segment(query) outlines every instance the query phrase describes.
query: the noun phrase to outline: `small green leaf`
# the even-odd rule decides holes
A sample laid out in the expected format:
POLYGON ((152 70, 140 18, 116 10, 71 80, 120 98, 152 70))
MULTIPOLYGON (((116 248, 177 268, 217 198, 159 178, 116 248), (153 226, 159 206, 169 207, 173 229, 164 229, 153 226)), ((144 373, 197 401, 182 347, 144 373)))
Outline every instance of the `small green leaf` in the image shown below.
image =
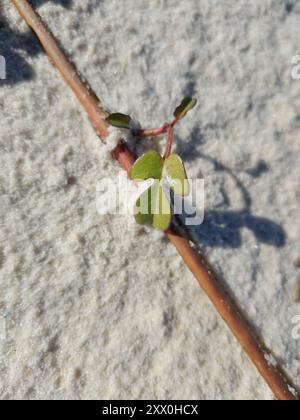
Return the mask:
POLYGON ((157 192, 154 212, 153 217, 153 227, 164 231, 168 229, 171 223, 172 219, 172 212, 170 202, 169 202, 163 189, 162 183, 159 183, 159 186, 157 192))
POLYGON ((153 191, 152 187, 150 187, 145 191, 143 192, 139 198, 136 203, 134 210, 134 216, 137 223, 141 225, 152 225, 153 221, 152 207, 153 195, 153 191))
POLYGON ((182 160, 179 155, 175 154, 171 154, 165 161, 163 170, 163 174, 168 180, 171 188, 173 189, 174 193, 183 196, 189 195, 189 185, 185 168, 182 160))
POLYGON ((112 113, 114 114, 110 114, 106 119, 107 122, 111 125, 115 127, 129 129, 131 128, 131 117, 128 115, 123 114, 119 113, 112 113))
POLYGON ((135 215, 135 219, 138 224, 143 225, 152 225, 156 228, 162 230, 166 230, 170 226, 172 218, 172 213, 171 206, 163 189, 162 182, 157 180, 153 185, 146 190, 139 198, 136 203, 134 211, 135 215))
POLYGON ((198 101, 194 98, 186 97, 176 109, 174 113, 174 117, 178 119, 184 118, 186 114, 192 109, 196 106, 197 102, 198 101))
POLYGON ((145 180, 151 178, 157 179, 161 179, 162 173, 163 164, 163 160, 159 153, 153 150, 150 150, 143 155, 136 161, 131 170, 131 177, 136 180, 145 180))

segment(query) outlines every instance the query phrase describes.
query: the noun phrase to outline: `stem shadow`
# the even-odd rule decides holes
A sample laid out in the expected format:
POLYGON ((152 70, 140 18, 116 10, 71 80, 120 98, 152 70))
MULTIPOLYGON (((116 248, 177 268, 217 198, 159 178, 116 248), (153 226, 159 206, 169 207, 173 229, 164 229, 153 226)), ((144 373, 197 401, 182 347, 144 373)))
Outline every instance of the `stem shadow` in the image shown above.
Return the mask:
MULTIPOLYGON (((199 246, 230 248, 239 248, 242 244, 242 229, 246 228, 252 232, 257 241, 278 248, 284 247, 286 240, 286 234, 282 227, 277 223, 266 217, 256 216, 252 214, 252 199, 250 193, 239 178, 237 172, 226 166, 220 161, 195 149, 196 142, 195 139, 198 135, 201 141, 196 145, 203 144, 203 137, 199 129, 195 129, 192 136, 193 140, 187 148, 183 149, 183 143, 179 143, 178 150, 186 160, 199 159, 203 159, 212 162, 215 172, 223 172, 233 179, 243 198, 244 206, 239 210, 221 209, 223 210, 210 209, 206 211, 203 223, 201 225, 187 226, 186 219, 192 215, 184 214, 176 217, 175 222, 179 224, 187 237, 199 246)), ((243 171, 253 178, 259 178, 270 169, 266 161, 260 160, 254 168, 247 169, 243 171)), ((228 196, 226 196, 226 206, 230 206, 230 202, 228 196)))
POLYGON ((196 245, 215 247, 230 248, 234 249, 239 248, 242 244, 242 239, 241 232, 242 228, 247 228, 253 233, 257 241, 266 244, 279 248, 283 247, 286 242, 286 235, 282 227, 278 224, 267 218, 253 215, 249 212, 245 211, 223 211, 209 210, 205 215, 204 221, 201 225, 195 226, 185 226, 189 237, 196 245))
MULTIPOLYGON (((35 79, 35 72, 33 67, 28 62, 25 57, 27 56, 34 57, 41 53, 42 49, 33 32, 29 31, 25 33, 21 33, 11 28, 4 16, 1 8, 0 11, 0 55, 3 56, 6 62, 6 79, 0 79, 0 86, 10 85, 14 85, 25 81, 29 81, 35 79)), ((73 0, 31 0, 30 2, 33 7, 38 7, 49 1, 67 8, 71 8, 73 0)))
POLYGON ((38 7, 49 1, 51 1, 56 4, 63 6, 65 8, 70 8, 72 5, 73 0, 30 0, 31 5, 35 8, 36 7, 38 7))

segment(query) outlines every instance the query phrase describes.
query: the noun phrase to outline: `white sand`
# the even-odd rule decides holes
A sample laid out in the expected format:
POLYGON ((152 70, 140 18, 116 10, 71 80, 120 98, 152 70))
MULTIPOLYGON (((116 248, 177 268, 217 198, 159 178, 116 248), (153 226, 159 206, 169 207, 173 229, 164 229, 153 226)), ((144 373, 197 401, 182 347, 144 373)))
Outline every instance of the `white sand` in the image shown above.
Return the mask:
MULTIPOLYGON (((96 182, 105 176, 116 177, 119 166, 109 161, 83 111, 45 56, 26 44, 28 30, 8 0, 3 0, 0 34, 0 54, 9 54, 8 83, 0 85, 1 136, 0 141, 0 288, 0 398, 128 398, 271 399, 272 395, 171 245, 158 234, 134 227, 126 217, 98 216, 96 209, 96 182)), ((70 8, 63 8, 58 1, 38 1, 40 12, 98 95, 115 111, 131 112, 147 126, 164 122, 185 93, 199 97, 200 104, 177 130, 178 151, 186 158, 189 175, 196 178, 202 172, 206 179, 207 224, 198 241, 222 278, 231 287, 246 313, 296 383, 300 385, 299 341, 292 338, 292 318, 300 313, 300 306, 291 295, 299 271, 292 265, 300 253, 299 227, 300 183, 299 158, 300 82, 291 78, 291 60, 300 50, 300 1, 267 0, 263 1, 147 0, 70 0, 70 8), (244 185, 252 200, 251 217, 243 212, 245 202, 240 189, 227 171, 221 171, 204 156, 218 160, 235 174, 244 185), (266 218, 282 227, 264 226, 256 217, 266 218), (248 172, 264 160, 260 177, 248 172), (216 214, 223 212, 224 224, 216 225, 216 214)))

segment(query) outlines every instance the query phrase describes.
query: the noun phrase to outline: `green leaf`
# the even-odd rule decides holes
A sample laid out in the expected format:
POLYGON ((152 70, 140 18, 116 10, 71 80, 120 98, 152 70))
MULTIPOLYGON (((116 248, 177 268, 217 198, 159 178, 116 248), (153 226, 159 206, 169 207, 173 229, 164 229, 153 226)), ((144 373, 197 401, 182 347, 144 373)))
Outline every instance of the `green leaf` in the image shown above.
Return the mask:
POLYGON ((153 227, 164 231, 168 229, 171 223, 172 219, 172 212, 170 203, 163 189, 162 183, 160 181, 157 192, 155 205, 153 217, 153 227))
POLYGON ((138 224, 143 225, 152 225, 156 228, 162 230, 166 230, 170 226, 172 218, 172 213, 171 206, 164 191, 162 186, 162 182, 156 180, 154 184, 145 191, 139 198, 136 203, 134 211, 135 215, 135 219, 138 224))
POLYGON ((153 221, 153 216, 151 206, 152 206, 153 196, 153 191, 152 187, 149 187, 145 192, 141 194, 141 195, 137 201, 134 210, 134 216, 137 223, 141 225, 152 225, 153 221))
POLYGON ((131 170, 131 175, 132 179, 139 180, 145 180, 151 178, 157 179, 161 179, 162 173, 163 164, 163 160, 159 153, 153 150, 150 150, 143 155, 136 161, 131 170))
POLYGON ((196 106, 197 102, 196 98, 186 97, 176 109, 174 113, 174 117, 178 119, 184 118, 186 114, 192 109, 196 106))
POLYGON ((175 194, 182 195, 180 196, 185 196, 189 195, 189 185, 185 168, 182 160, 179 155, 175 154, 171 154, 166 160, 164 164, 163 174, 167 179, 169 183, 175 194))
POLYGON ((131 117, 128 115, 123 114, 119 113, 112 113, 114 114, 110 114, 106 119, 107 122, 111 125, 115 127, 129 129, 131 128, 131 117))

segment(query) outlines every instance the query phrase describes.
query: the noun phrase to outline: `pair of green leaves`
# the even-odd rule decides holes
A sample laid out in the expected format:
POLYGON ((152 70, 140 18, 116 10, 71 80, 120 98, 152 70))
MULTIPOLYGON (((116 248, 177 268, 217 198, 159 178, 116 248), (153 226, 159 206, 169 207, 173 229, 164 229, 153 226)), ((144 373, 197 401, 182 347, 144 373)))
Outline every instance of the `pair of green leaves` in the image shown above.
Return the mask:
POLYGON ((167 230, 171 224, 172 216, 172 209, 170 199, 166 193, 164 184, 166 181, 175 194, 185 196, 189 194, 189 187, 186 173, 183 162, 179 156, 175 154, 170 155, 165 161, 157 151, 150 150, 139 158, 132 167, 131 173, 131 177, 135 180, 141 181, 153 178, 154 182, 152 186, 147 189, 139 198, 136 203, 134 211, 136 222, 142 225, 150 225, 161 230, 167 230))
MULTIPOLYGON (((106 119, 107 122, 111 125, 118 128, 131 129, 132 123, 132 118, 128 115, 127 115, 120 113, 114 113, 109 115, 106 119)), ((179 120, 185 117, 187 113, 195 107, 197 103, 197 100, 193 98, 189 97, 185 97, 179 106, 175 109, 174 116, 177 120, 179 120)))

